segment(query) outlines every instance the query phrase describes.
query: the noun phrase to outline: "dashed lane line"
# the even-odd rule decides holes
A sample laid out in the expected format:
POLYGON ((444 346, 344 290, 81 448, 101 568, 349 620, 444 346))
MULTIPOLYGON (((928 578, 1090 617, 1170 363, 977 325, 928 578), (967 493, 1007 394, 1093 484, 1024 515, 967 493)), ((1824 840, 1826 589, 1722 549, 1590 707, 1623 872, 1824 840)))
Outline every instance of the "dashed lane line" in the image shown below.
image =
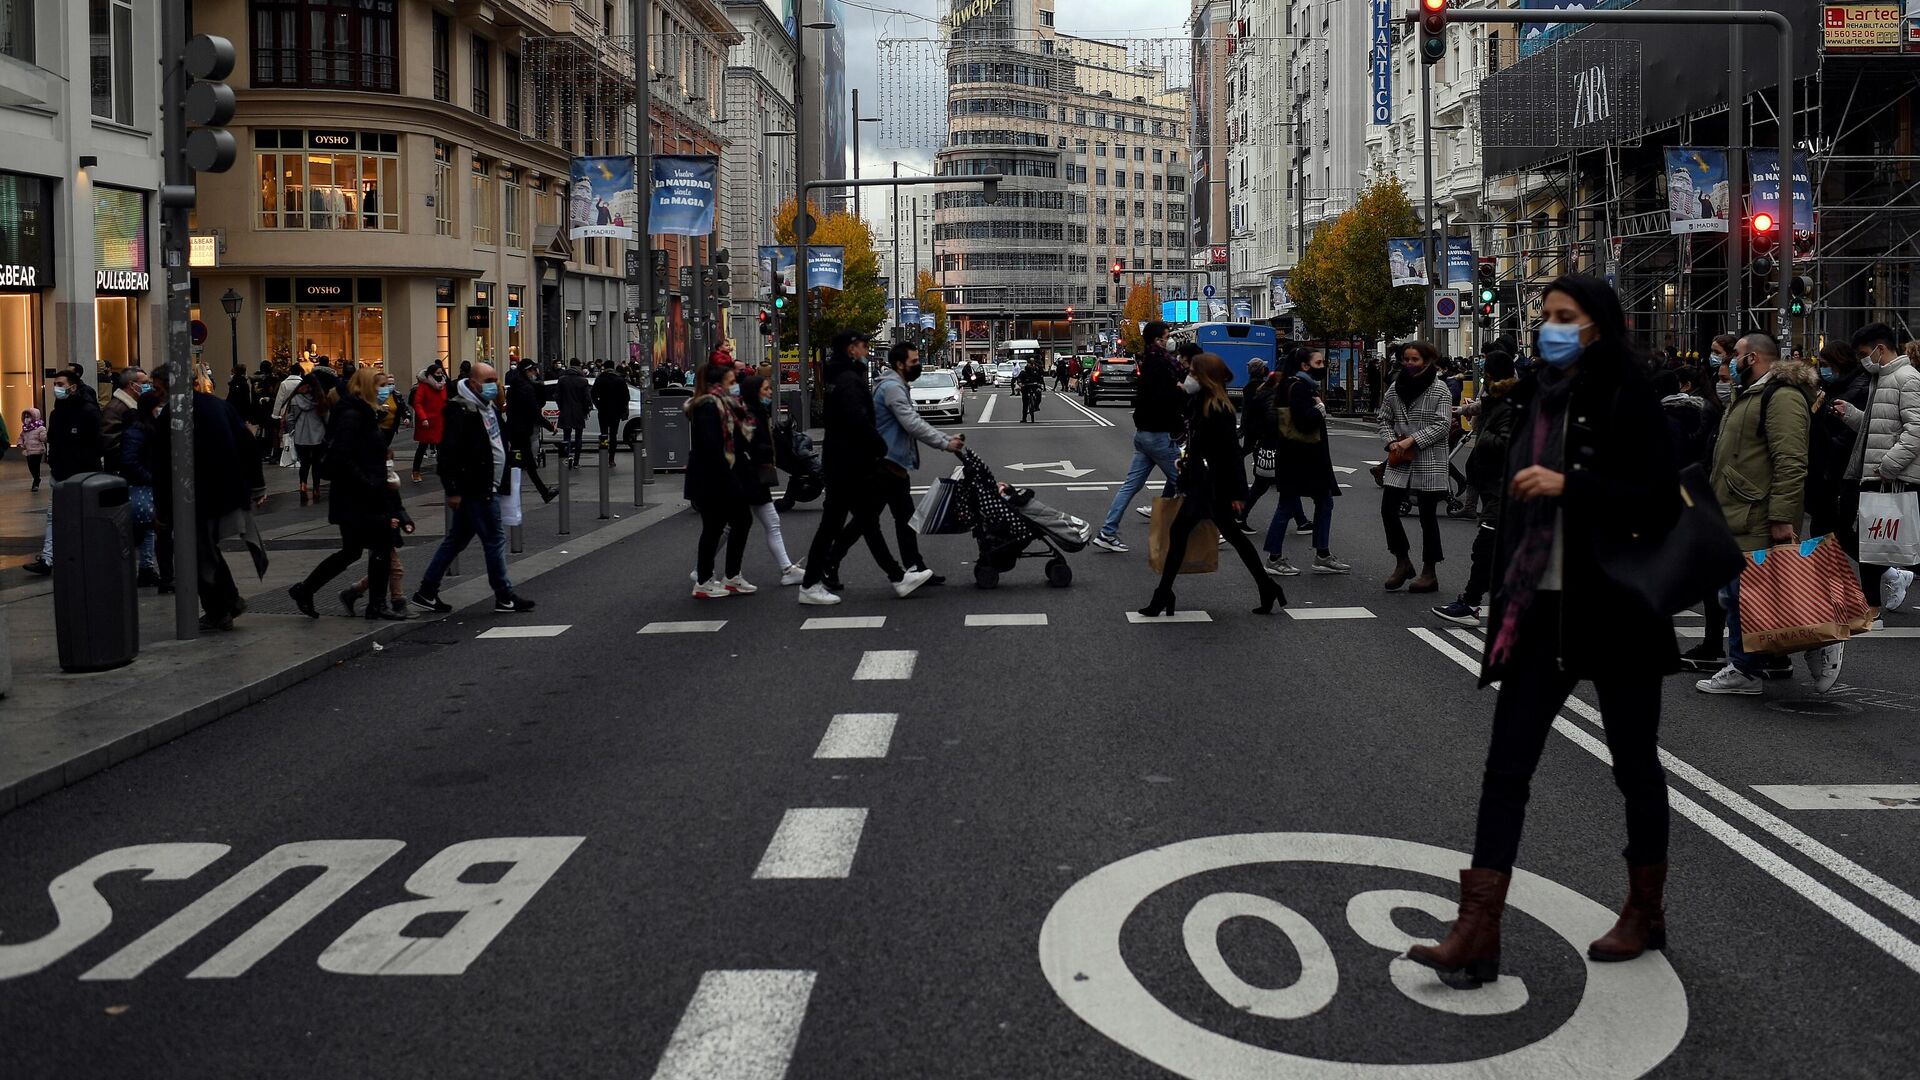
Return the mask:
POLYGON ((1044 626, 1048 625, 1048 615, 1041 613, 1031 614, 988 614, 966 615, 965 626, 972 627, 1044 626))
POLYGON ((709 620, 707 621, 676 621, 650 622, 637 631, 638 634, 711 633, 720 631, 726 624, 726 620, 709 620))
POLYGON ((652 1080, 780 1080, 787 1075, 817 973, 793 970, 732 970, 705 972, 656 1069, 652 1080))
POLYGON ((1288 606, 1285 610, 1290 618, 1301 621, 1344 620, 1375 619, 1375 614, 1364 607, 1297 608, 1288 606))
POLYGON ((568 630, 572 624, 560 624, 558 625, 514 625, 493 627, 479 634, 475 640, 488 640, 556 637, 568 630))
POLYGON ((752 877, 757 880, 784 879, 841 879, 849 876, 868 812, 865 808, 788 808, 752 877))
POLYGON ((1127 622, 1134 624, 1176 624, 1209 623, 1213 620, 1206 611, 1188 610, 1155 617, 1144 616, 1137 611, 1127 611, 1127 622))
POLYGON ((882 758, 887 755, 898 718, 896 713, 847 713, 833 715, 827 730, 813 756, 817 759, 882 758))
POLYGON ((805 620, 801 626, 801 630, 874 629, 884 628, 886 620, 885 616, 862 616, 860 617, 812 617, 805 620))
POLYGON ((916 665, 918 650, 871 650, 864 653, 853 676, 853 681, 894 681, 911 679, 916 665))

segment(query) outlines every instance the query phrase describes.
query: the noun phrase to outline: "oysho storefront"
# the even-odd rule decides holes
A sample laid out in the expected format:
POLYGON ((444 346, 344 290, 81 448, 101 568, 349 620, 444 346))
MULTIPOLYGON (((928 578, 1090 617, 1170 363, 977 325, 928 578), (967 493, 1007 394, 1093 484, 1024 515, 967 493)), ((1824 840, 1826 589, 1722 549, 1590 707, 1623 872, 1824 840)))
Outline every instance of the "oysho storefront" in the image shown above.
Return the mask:
POLYGON ((348 361, 385 370, 387 353, 387 303, 385 279, 378 277, 317 276, 309 277, 271 277, 260 280, 264 302, 262 339, 268 358, 280 363, 339 367, 348 361))

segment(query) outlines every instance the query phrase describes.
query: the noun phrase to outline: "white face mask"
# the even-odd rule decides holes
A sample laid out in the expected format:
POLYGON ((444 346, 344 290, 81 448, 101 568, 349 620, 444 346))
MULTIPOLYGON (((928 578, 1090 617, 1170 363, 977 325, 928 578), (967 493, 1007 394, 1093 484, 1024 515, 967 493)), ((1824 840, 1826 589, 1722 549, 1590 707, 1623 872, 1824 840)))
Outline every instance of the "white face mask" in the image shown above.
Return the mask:
POLYGON ((1716 393, 1720 401, 1724 404, 1731 401, 1733 394, 1733 387, 1731 383, 1723 381, 1716 383, 1716 393))
POLYGON ((1189 395, 1199 393, 1202 388, 1200 383, 1196 377, 1192 375, 1188 375, 1182 384, 1184 389, 1189 395))

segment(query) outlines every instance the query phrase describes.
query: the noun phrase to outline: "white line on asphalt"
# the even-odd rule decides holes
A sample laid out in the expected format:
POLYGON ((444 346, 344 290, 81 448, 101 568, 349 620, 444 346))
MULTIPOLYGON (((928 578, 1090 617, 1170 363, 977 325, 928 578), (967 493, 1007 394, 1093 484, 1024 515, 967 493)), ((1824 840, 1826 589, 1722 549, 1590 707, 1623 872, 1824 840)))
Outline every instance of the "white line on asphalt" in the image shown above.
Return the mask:
POLYGON ((1048 616, 1044 614, 970 614, 965 617, 965 625, 969 627, 1040 626, 1048 626, 1048 616))
POLYGON ((1105 492, 1111 489, 1111 485, 1070 485, 1065 489, 1070 492, 1105 492))
MULTIPOLYGON (((1766 848, 1685 795, 1669 787, 1670 804, 1724 844, 1911 969, 1920 974, 1920 945, 1766 848)), ((1823 845, 1663 749, 1658 752, 1666 770, 1911 919, 1920 920, 1920 901, 1823 845)), ((1612 761, 1604 744, 1563 717, 1555 720, 1553 728, 1609 765, 1612 761)), ((1410 628, 1414 634, 1471 673, 1478 675, 1481 664, 1426 628, 1410 628)), ((1568 697, 1566 709, 1598 724, 1600 713, 1577 698, 1568 697)))
POLYGON ((917 650, 872 650, 864 653, 853 676, 853 681, 893 681, 911 679, 917 660, 917 650))
POLYGON ((989 393, 986 404, 975 421, 980 424, 990 423, 990 419, 998 399, 998 393, 989 393))
POLYGON ((1053 396, 1059 397, 1066 401, 1069 405, 1102 426, 1110 428, 1115 426, 1114 421, 1098 413, 1071 395, 1055 393, 1053 396))
POLYGON ((868 629, 882 628, 885 623, 885 616, 865 616, 863 617, 814 617, 806 619, 802 625, 801 630, 868 629))
POLYGON ((1485 638, 1473 631, 1457 628, 1447 630, 1450 635, 1480 652, 1484 652, 1485 638))
POLYGON ((556 637, 570 628, 571 624, 559 625, 517 625, 493 627, 478 635, 477 640, 556 637))
POLYGON ((827 730, 813 756, 817 759, 840 758, 885 758, 898 717, 895 713, 846 713, 833 716, 827 730))
POLYGON ((637 631, 638 634, 712 633, 720 631, 726 624, 726 620, 712 620, 710 621, 678 621, 650 622, 637 631))
POLYGON ((1829 784, 1825 785, 1754 785, 1754 789, 1789 810, 1920 810, 1920 784, 1829 784))
POLYGON ((796 808, 787 810, 753 875, 753 879, 832 879, 848 877, 868 812, 865 808, 796 808))
POLYGON ((1145 617, 1137 611, 1127 611, 1127 619, 1129 623, 1140 624, 1208 623, 1212 620, 1206 611, 1187 610, 1157 617, 1145 617))
POLYGON ((1352 474, 1358 471, 1353 467, 1333 466, 1333 471, 1342 474, 1352 474))
POLYGON ((1286 612, 1290 618, 1301 621, 1372 619, 1376 617, 1370 610, 1364 607, 1295 608, 1287 607, 1286 612))
POLYGON ((813 971, 739 970, 704 972, 690 1004, 676 1028, 653 1076, 654 1080, 781 1080, 786 1077, 816 976, 813 971))

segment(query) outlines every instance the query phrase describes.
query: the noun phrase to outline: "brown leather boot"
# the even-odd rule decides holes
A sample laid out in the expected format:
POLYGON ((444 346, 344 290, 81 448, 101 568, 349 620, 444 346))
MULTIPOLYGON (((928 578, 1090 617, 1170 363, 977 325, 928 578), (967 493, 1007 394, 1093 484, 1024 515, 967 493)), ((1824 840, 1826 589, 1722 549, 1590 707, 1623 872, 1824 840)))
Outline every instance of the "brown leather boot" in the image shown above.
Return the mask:
POLYGON ((1396 557, 1396 566, 1383 585, 1388 592, 1398 590, 1403 586, 1413 577, 1415 572, 1412 564, 1406 556, 1402 555, 1396 557))
POLYGON ((1629 868, 1630 893, 1614 927, 1604 936, 1590 944, 1587 956, 1594 961, 1615 962, 1635 959, 1648 949, 1664 949, 1666 945, 1663 896, 1667 863, 1629 868))
POLYGON ((1467 869, 1460 872, 1461 888, 1458 917, 1444 940, 1436 946, 1414 945, 1407 954, 1407 958, 1439 972, 1448 985, 1458 989, 1471 989, 1497 979, 1500 955, 1500 925, 1511 875, 1487 869, 1467 869))
POLYGON ((1439 591, 1439 584, 1435 564, 1428 563, 1423 566, 1421 574, 1408 583, 1407 588, 1408 593, 1434 593, 1439 591))

